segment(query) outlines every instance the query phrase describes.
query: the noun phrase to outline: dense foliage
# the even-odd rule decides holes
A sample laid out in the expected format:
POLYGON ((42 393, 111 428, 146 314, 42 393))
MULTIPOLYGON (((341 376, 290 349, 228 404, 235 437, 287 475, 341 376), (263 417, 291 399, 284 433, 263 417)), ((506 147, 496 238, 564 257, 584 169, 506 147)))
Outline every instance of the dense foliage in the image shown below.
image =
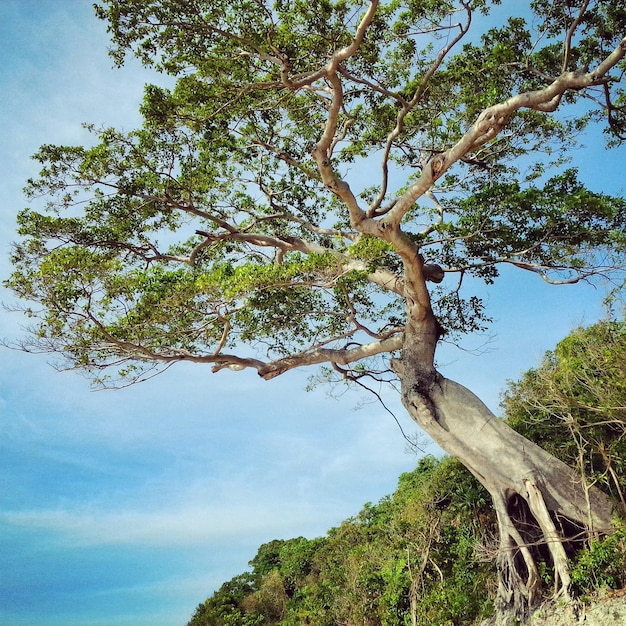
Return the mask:
POLYGON ((304 364, 352 362, 401 347, 408 284, 402 283, 406 253, 432 261, 432 307, 449 336, 482 328, 489 321, 480 298, 466 289, 468 275, 493 282, 502 264, 512 264, 556 281, 573 281, 617 267, 626 244, 625 201, 584 187, 575 169, 562 167, 579 134, 599 119, 606 119, 609 142, 618 143, 626 131, 619 60, 626 13, 620 1, 515 3, 499 22, 487 16, 498 1, 366 2, 362 0, 239 0, 232 2, 197 0, 103 0, 95 10, 109 25, 117 64, 131 53, 170 76, 170 87, 147 85, 142 109, 143 127, 129 132, 91 126, 92 146, 43 146, 35 156, 42 168, 26 189, 34 204, 18 216, 20 240, 14 251, 15 272, 7 283, 20 297, 37 304, 25 307, 34 324, 24 349, 57 352, 63 365, 87 371, 100 386, 141 379, 147 371, 187 360, 234 368, 255 367, 266 378, 304 364), (548 114, 561 103, 576 104, 573 115, 548 114), (366 353, 345 348, 370 344, 366 353), (569 25, 564 44, 558 31, 569 25), (602 66, 586 76, 581 68, 602 66))
POLYGON ((375 504, 367 504, 359 514, 330 530, 325 537, 309 540, 302 537, 283 541, 276 540, 262 546, 250 564, 251 572, 227 582, 198 608, 188 626, 208 626, 299 625, 332 626, 338 624, 382 625, 467 623, 492 611, 492 597, 495 586, 494 562, 475 550, 478 544, 491 542, 496 531, 488 494, 457 461, 424 457, 414 471, 401 475, 396 493, 375 504))
MULTIPOLYGON (((188 626, 280 626, 353 624, 391 626, 469 624, 490 614, 497 577, 492 553, 497 549, 495 516, 488 493, 457 460, 422 457, 414 471, 401 475, 395 493, 376 504, 366 504, 360 513, 317 539, 275 540, 263 545, 250 563, 251 571, 232 579, 198 607, 188 626)), ((510 425, 602 484, 620 501, 626 489, 626 383, 626 322, 608 321, 575 330, 549 353, 539 367, 525 373, 519 381, 510 383, 503 400, 510 425)), ((616 589, 626 585, 626 527, 609 536, 584 544, 572 537, 567 549, 572 561, 572 591, 582 596, 604 587, 616 589)), ((536 551, 547 587, 552 581, 551 562, 545 546, 536 545, 536 551)))
POLYGON ((503 399, 503 406, 511 426, 581 472, 589 483, 599 484, 617 500, 626 513, 626 323, 606 320, 590 327, 576 330, 558 344, 554 351, 547 353, 540 366, 525 373, 521 380, 511 384, 503 399))

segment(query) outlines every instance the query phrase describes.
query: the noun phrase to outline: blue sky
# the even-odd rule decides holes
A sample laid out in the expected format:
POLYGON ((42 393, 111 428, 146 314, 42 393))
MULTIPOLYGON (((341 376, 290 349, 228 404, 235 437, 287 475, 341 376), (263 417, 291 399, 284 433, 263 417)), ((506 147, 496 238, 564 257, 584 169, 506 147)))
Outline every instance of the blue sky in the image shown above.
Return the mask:
MULTIPOLYGON (((119 391, 91 392, 88 381, 73 372, 57 372, 42 357, 1 349, 0 356, 0 621, 11 626, 172 626, 185 624, 198 604, 224 581, 245 570, 260 543, 276 538, 316 536, 394 489, 398 475, 416 465, 395 422, 379 405, 368 403, 355 410, 362 398, 354 393, 332 400, 323 388, 306 394, 306 372, 293 372, 268 383, 248 372, 212 374, 201 366, 180 366, 144 384, 119 391)), ((29 157, 43 143, 77 144, 88 139, 80 124, 112 125, 129 130, 137 125, 143 83, 154 78, 135 63, 116 71, 106 53, 107 41, 104 25, 93 18, 90 0, 1 0, 0 5, 0 42, 3 62, 0 66, 0 274, 6 278, 15 214, 27 204, 21 192, 25 180, 37 172, 29 157)), ((505 382, 531 366, 575 325, 594 322, 601 314, 602 289, 588 286, 553 287, 519 271, 510 273, 489 295, 489 311, 496 319, 488 346, 474 355, 486 337, 469 338, 464 350, 444 349, 439 360, 443 373, 474 389, 495 411, 505 382)), ((608 154, 594 145, 577 155, 587 181, 595 190, 623 193, 624 149, 608 154)), ((16 337, 23 321, 18 314, 0 311, 0 337, 16 337)), ((416 431, 394 398, 388 400, 408 434, 416 431)), ((0 301, 11 303, 12 295, 2 290, 0 301)))

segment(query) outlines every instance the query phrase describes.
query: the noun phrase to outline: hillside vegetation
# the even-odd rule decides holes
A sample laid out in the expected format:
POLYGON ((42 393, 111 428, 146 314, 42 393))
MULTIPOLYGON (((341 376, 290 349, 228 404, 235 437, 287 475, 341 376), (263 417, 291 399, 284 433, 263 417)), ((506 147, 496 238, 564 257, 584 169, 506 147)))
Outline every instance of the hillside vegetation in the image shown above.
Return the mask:
MULTIPOLYGON (((497 525, 489 494, 457 460, 428 456, 420 459, 415 470, 400 476, 396 491, 376 504, 367 503, 360 512, 320 538, 275 540, 261 546, 250 564, 250 570, 223 584, 211 597, 198 606, 187 626, 320 626, 347 625, 372 626, 469 625, 492 615, 496 585, 497 525)), ((518 382, 510 383, 502 401, 506 418, 514 428, 578 470, 586 483, 600 486, 616 502, 616 510, 626 511, 626 322, 608 321, 570 333, 536 369, 526 372, 518 382)), ((572 566, 572 595, 583 600, 598 589, 620 589, 626 585, 626 529, 616 518, 616 532, 588 543, 579 539, 576 527, 566 528, 566 550, 572 566)), ((549 550, 530 533, 524 538, 540 564, 546 598, 550 595, 553 582, 549 550)))

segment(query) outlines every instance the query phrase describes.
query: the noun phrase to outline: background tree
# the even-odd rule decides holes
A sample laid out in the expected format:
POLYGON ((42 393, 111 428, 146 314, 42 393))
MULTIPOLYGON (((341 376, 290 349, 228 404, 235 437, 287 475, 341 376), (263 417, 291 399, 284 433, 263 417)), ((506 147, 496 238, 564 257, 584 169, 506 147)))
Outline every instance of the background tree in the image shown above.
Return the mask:
POLYGON ((421 458, 415 471, 401 475, 395 493, 376 504, 367 503, 358 514, 329 530, 326 536, 311 540, 301 538, 271 541, 259 547, 257 554, 250 562, 251 573, 235 577, 198 607, 188 626, 250 626, 254 624, 331 626, 338 624, 368 624, 388 626, 468 624, 492 614, 496 574, 493 560, 484 559, 476 546, 492 544, 495 530, 495 517, 486 491, 458 461, 448 458, 441 460, 429 456, 421 458))
POLYGON ((509 425, 570 465, 578 467, 587 484, 599 484, 621 504, 622 513, 626 514, 626 359, 626 324, 622 321, 606 320, 589 327, 577 329, 557 345, 556 349, 547 353, 540 366, 525 373, 519 382, 511 383, 502 400, 509 425))
POLYGON ((611 501, 596 488, 584 488, 576 472, 496 419, 471 392, 436 372, 435 353, 438 340, 483 327, 487 320, 479 298, 465 292, 468 276, 495 282, 500 264, 511 264, 555 283, 573 283, 623 267, 626 202, 584 188, 574 170, 561 167, 575 135, 602 118, 611 146, 626 136, 624 74, 626 11, 619 0, 538 0, 516 4, 507 23, 488 29, 486 0, 434 1, 264 0, 107 0, 96 6, 98 16, 108 21, 118 64, 129 51, 177 79, 172 90, 148 85, 143 106, 144 126, 130 133, 92 128, 96 140, 91 147, 43 146, 36 156, 42 166, 39 178, 29 181, 29 194, 48 197, 48 211, 25 210, 18 216, 21 237, 13 256, 16 269, 8 284, 22 297, 37 303, 26 310, 36 323, 23 349, 59 352, 67 365, 85 370, 102 386, 136 381, 182 360, 212 364, 213 370, 253 368, 267 380, 298 366, 325 365, 350 381, 399 380, 403 402, 411 416, 450 454, 460 459, 492 495, 500 530, 500 607, 522 612, 536 599, 541 583, 525 529, 535 524, 532 538, 545 541, 554 562, 556 593, 567 593, 570 573, 555 517, 606 531, 611 525, 611 501))

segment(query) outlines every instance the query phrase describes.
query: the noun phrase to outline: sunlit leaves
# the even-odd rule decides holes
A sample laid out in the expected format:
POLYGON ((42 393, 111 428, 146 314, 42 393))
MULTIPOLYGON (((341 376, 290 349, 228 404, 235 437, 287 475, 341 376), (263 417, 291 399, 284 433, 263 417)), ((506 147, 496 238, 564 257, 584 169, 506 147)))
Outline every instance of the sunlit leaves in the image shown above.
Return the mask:
POLYGON ((556 456, 575 466, 590 479, 598 481, 619 500, 625 502, 624 460, 626 456, 626 330, 624 321, 608 320, 587 328, 576 329, 552 351, 547 353, 539 366, 525 373, 519 382, 510 382, 503 404, 511 425, 526 436, 536 441, 556 456))
MULTIPOLYGON (((370 3, 363 0, 127 0, 102 0, 95 11, 108 23, 118 64, 128 52, 169 75, 165 86, 147 85, 141 109, 144 125, 131 133, 90 126, 93 143, 84 147, 44 145, 35 156, 41 173, 27 182, 31 207, 20 213, 13 259, 16 270, 8 283, 21 296, 45 305, 36 334, 52 350, 55 342, 79 364, 116 363, 127 373, 128 360, 210 358, 247 343, 246 352, 273 358, 382 340, 387 332, 400 333, 403 325, 403 264, 381 222, 401 195, 472 127, 484 109, 527 89, 543 89, 562 71, 596 63, 615 45, 626 20, 618 2, 593 3, 570 34, 582 3, 532 2, 543 26, 522 12, 497 25, 480 21, 495 1, 381 1, 352 54, 341 56, 351 46, 370 3), (356 209, 336 193, 338 180, 350 186, 356 209), (369 210, 379 227, 358 220, 369 210), (315 148, 326 145, 323 163, 315 148)), ((427 197, 414 201, 399 224, 403 239, 445 270, 445 280, 431 292, 439 319, 450 335, 482 329, 489 318, 480 300, 465 291, 465 273, 494 281, 499 263, 514 263, 548 277, 552 268, 575 280, 617 261, 624 250, 623 202, 584 189, 570 172, 559 171, 578 133, 607 113, 615 142, 624 128, 623 98, 616 70, 573 117, 522 108, 508 120, 500 133, 458 158, 427 197)), ((578 92, 562 97, 566 104, 579 101, 578 92)))
POLYGON ((591 250, 620 253, 624 251, 626 222, 626 203, 621 199, 590 192, 579 182, 576 170, 568 170, 563 174, 549 180, 543 188, 531 186, 523 189, 518 183, 491 185, 454 205, 452 209, 460 218, 446 227, 449 242, 444 245, 445 253, 475 259, 478 267, 482 264, 492 264, 502 260, 536 263, 547 271, 550 267, 571 268, 575 276, 576 270, 584 268, 584 256, 591 250), (453 252, 460 245, 466 252, 453 252))

